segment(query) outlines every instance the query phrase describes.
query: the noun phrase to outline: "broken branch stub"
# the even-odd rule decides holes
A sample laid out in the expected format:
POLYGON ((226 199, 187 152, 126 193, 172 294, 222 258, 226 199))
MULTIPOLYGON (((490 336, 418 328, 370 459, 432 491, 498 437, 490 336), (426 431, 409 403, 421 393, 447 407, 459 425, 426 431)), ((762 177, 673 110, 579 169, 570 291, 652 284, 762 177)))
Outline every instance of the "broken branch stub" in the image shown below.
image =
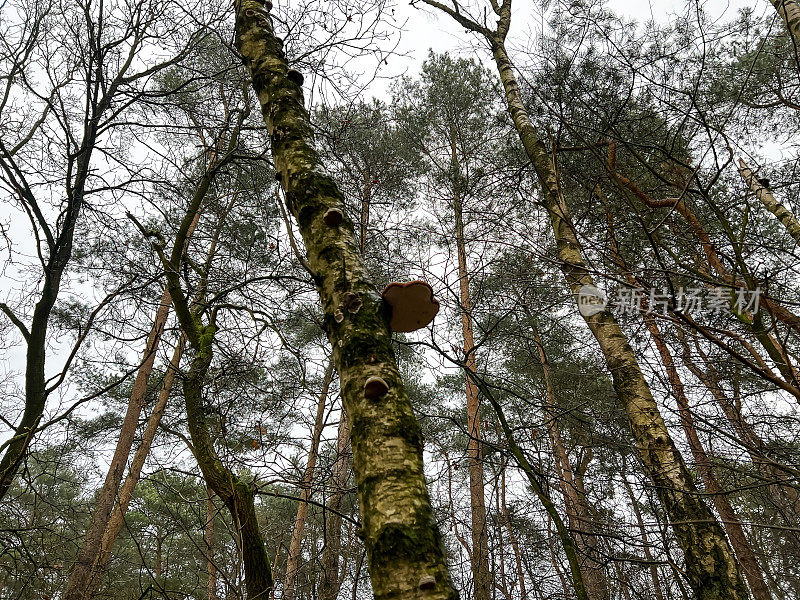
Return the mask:
POLYGON ((422 281, 414 281, 406 283, 392 282, 384 290, 382 296, 385 302, 392 307, 390 327, 394 332, 411 332, 427 326, 434 318, 438 312, 440 304, 433 295, 433 291, 430 285, 422 281))

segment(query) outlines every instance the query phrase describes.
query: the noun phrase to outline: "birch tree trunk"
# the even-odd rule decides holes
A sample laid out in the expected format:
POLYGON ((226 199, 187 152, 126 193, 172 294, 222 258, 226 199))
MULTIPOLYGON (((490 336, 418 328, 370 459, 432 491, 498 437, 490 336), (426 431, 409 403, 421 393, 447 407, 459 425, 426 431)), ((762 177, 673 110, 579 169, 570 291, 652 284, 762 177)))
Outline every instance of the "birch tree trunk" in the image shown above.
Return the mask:
POLYGON ((795 46, 800 46, 800 4, 795 0, 769 0, 772 4, 783 20, 789 32, 793 39, 795 46))
POLYGON ((255 0, 236 0, 236 45, 250 73, 270 135, 276 171, 286 195, 288 207, 298 223, 325 314, 324 320, 340 379, 345 409, 351 420, 354 463, 364 538, 374 596, 379 600, 394 598, 454 599, 458 596, 450 581, 441 535, 435 522, 423 470, 421 433, 395 361, 386 306, 363 265, 350 218, 345 215, 341 224, 328 226, 322 216, 331 208, 344 212, 344 199, 331 177, 324 171, 313 141, 312 131, 296 72, 290 76, 281 41, 275 35, 268 4, 255 0), (373 375, 388 383, 388 392, 376 401, 366 398, 364 391, 366 380, 373 375), (333 314, 338 308, 346 317, 337 322, 333 314))
MULTIPOLYGON (((700 497, 691 475, 669 433, 628 341, 611 313, 605 310, 584 318, 601 349, 612 377, 618 400, 626 412, 639 457, 658 494, 685 557, 685 571, 694 591, 700 600, 744 600, 749 596, 738 565, 721 526, 700 497)), ((508 109, 521 141, 541 184, 543 203, 550 217, 562 271, 571 290, 577 296, 583 286, 595 284, 585 266, 580 245, 571 224, 571 218, 561 192, 555 166, 538 136, 525 107, 512 63, 506 52, 504 42, 510 23, 511 2, 506 0, 498 10, 500 18, 498 32, 488 37, 505 94, 508 109)))
POLYGON ((300 565, 301 550, 308 505, 308 501, 311 495, 311 487, 318 454, 318 448, 323 427, 324 415, 329 389, 333 374, 333 361, 330 360, 325 372, 322 389, 319 396, 316 416, 312 434, 312 441, 306 465, 301 482, 301 490, 297 513, 288 554, 286 572, 284 581, 283 600, 294 600, 297 576, 300 565))
MULTIPOLYGON (((797 219, 784 205, 777 201, 769 188, 763 185, 744 161, 740 157, 739 162, 739 171, 743 179, 748 186, 765 208, 775 216, 781 223, 798 244, 800 244, 800 223, 797 219)), ((800 19, 800 12, 797 17, 800 19)), ((775 0, 781 2, 784 0, 775 0)))

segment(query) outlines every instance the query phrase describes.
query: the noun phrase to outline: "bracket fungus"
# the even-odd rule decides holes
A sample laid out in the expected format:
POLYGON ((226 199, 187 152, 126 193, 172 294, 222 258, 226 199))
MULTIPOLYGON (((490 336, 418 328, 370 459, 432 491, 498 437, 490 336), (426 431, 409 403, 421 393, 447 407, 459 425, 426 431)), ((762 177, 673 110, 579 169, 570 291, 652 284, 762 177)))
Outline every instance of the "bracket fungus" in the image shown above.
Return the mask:
POLYGON ((388 393, 389 387, 385 380, 376 376, 371 376, 366 381, 364 387, 364 397, 370 400, 375 400, 383 397, 388 393))
POLYGON ((435 588, 436 580, 432 575, 427 575, 420 578, 418 586, 420 590, 431 590, 435 588))
POLYGON ((302 74, 298 71, 293 69, 289 69, 287 73, 287 78, 294 83, 300 87, 302 87, 304 79, 302 74))
POLYGON ((383 291, 382 296, 385 302, 391 306, 392 310, 390 325, 392 331, 399 332, 411 332, 427 326, 435 317, 439 309, 439 303, 433 295, 433 291, 430 285, 422 281, 414 281, 406 283, 392 282, 383 291))
POLYGON ((340 225, 343 220, 343 214, 341 210, 334 207, 335 208, 330 208, 324 213, 323 218, 323 222, 330 227, 334 227, 340 225))

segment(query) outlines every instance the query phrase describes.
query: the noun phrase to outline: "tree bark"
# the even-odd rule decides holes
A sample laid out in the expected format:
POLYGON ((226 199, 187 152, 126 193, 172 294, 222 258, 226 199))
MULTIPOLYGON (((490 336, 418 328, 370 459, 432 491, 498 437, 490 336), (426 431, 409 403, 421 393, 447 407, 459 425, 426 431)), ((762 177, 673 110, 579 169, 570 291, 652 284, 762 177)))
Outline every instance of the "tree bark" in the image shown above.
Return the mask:
MULTIPOLYGON (((78 600, 91 597, 97 583, 93 581, 98 563, 105 564, 100 558, 105 534, 108 529, 124 472, 129 457, 144 404, 149 380, 168 315, 171 301, 169 290, 165 288, 148 338, 140 367, 133 385, 114 454, 92 515, 92 519, 86 533, 84 542, 64 591, 64 600, 78 600)), ((187 242, 193 233, 199 219, 199 211, 193 218, 187 234, 187 242)), ((150 447, 148 442, 146 452, 141 458, 142 465, 138 467, 140 471, 150 447)), ((154 408, 153 412, 159 422, 163 409, 159 411, 154 408)), ((137 471, 132 480, 131 494, 139 475, 137 471)), ((169 369, 164 378, 169 378, 170 389, 172 381, 169 369)), ((110 553, 110 545, 106 550, 110 553)), ((113 538, 110 542, 113 546, 113 538)))
POLYGON ((185 336, 182 336, 174 350, 172 358, 164 377, 157 401, 148 420, 139 446, 131 463, 128 474, 120 490, 119 497, 110 519, 103 538, 100 556, 96 569, 103 569, 111 557, 111 550, 121 528, 135 488, 138 482, 143 467, 152 445, 171 393, 175 378, 185 346, 185 336))
POLYGON ((284 581, 283 600, 295 600, 297 575, 300 566, 301 550, 308 505, 308 501, 311 495, 312 482, 318 454, 318 449, 323 426, 325 408, 327 401, 329 389, 333 374, 333 361, 330 360, 325 372, 322 389, 319 396, 315 422, 313 429, 311 446, 300 486, 300 499, 288 554, 286 572, 284 581))
POLYGON ((800 4, 795 0, 770 0, 770 1, 783 20, 789 32, 793 39, 795 47, 800 46, 800 4))
POLYGON ((268 3, 252 0, 236 0, 236 45, 250 73, 269 132, 276 171, 286 195, 287 204, 299 226, 325 314, 325 328, 332 346, 346 410, 351 419, 354 463, 364 539, 374 596, 378 599, 399 598, 455 599, 457 595, 450 581, 443 544, 430 503, 423 469, 421 433, 395 361, 386 307, 366 271, 355 238, 352 221, 346 214, 341 224, 328 226, 321 217, 333 207, 344 214, 344 199, 331 177, 325 172, 313 142, 312 130, 296 74, 290 76, 281 41, 275 36, 268 3), (370 376, 381 377, 388 385, 388 392, 377 401, 364 397, 365 383, 370 376), (338 323, 333 315, 339 309, 346 315, 338 323))

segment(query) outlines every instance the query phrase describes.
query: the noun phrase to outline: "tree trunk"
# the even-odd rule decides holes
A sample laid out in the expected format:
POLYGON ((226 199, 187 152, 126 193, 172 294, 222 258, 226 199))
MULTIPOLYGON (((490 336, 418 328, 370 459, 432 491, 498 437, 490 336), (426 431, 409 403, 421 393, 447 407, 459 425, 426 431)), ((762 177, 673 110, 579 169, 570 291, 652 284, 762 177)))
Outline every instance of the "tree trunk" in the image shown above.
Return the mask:
MULTIPOLYGON (((583 317, 600 346, 612 377, 618 400, 626 412, 641 462, 654 485, 684 554, 686 574, 699 600, 746 600, 748 593, 734 555, 716 518, 700 498, 691 475, 671 437, 641 371, 633 351, 614 317, 608 310, 583 317)), ((505 92, 508 108, 523 145, 541 184, 543 203, 549 214, 563 272, 569 286, 576 297, 583 286, 593 285, 593 280, 584 264, 581 248, 572 226, 568 209, 561 193, 555 166, 538 136, 526 110, 510 59, 507 55, 501 35, 492 38, 492 50, 505 92)))
POLYGON ((538 330, 534 327, 533 336, 538 349, 539 360, 542 367, 546 387, 545 402, 548 434, 553 452, 559 484, 564 500, 571 531, 575 533, 575 538, 578 549, 587 559, 580 564, 590 600, 607 600, 609 596, 609 588, 604 566, 600 560, 600 555, 597 548, 598 542, 597 536, 593 534, 594 526, 590 507, 582 486, 577 484, 574 469, 562 441, 556 410, 555 393, 550 376, 550 364, 543 346, 538 330))
MULTIPOLYGON (((183 387, 187 414, 187 422, 196 458, 208 486, 219 496, 230 512, 240 537, 245 574, 245 583, 248 600, 267 600, 273 583, 271 568, 257 520, 254 501, 254 493, 250 486, 241 480, 221 462, 213 447, 203 404, 202 392, 204 381, 212 360, 212 350, 215 328, 213 324, 202 328, 190 369, 185 378, 183 387)), ((193 336, 187 333, 190 342, 193 336)), ((178 279, 174 272, 171 277, 178 279)))
MULTIPOLYGON (((481 442, 479 393, 473 378, 477 367, 473 332, 471 302, 464 235, 463 209, 461 197, 456 193, 453 202, 459 278, 460 304, 463 344, 467 410, 467 450, 469 474, 472 549, 471 560, 475 600, 489 600, 491 593, 491 579, 488 560, 488 534, 486 522, 486 513, 481 442)), ((452 159, 455 163, 456 156, 454 147, 452 159)))
POLYGON ((325 542, 322 554, 319 593, 320 600, 337 600, 341 581, 339 574, 339 558, 341 549, 342 519, 340 515, 343 497, 346 490, 349 466, 348 453, 350 434, 349 420, 347 414, 342 410, 338 429, 336 457, 331 480, 332 491, 327 506, 325 530, 325 542))
POLYGON ((206 548, 206 557, 208 580, 207 588, 208 592, 208 600, 217 600, 216 587, 216 566, 214 560, 214 528, 216 509, 213 500, 214 492, 207 486, 205 535, 204 533, 206 548))
POLYGON ((792 37, 796 47, 800 45, 800 4, 795 0, 770 0, 772 4, 785 22, 788 31, 792 37))
MULTIPOLYGON (((105 533, 108 529, 124 472, 134 440, 144 402, 149 380, 170 307, 171 297, 167 286, 164 291, 148 338, 142 361, 132 388, 129 402, 113 457, 86 533, 85 540, 64 591, 64 600, 77 600, 91 597, 98 583, 94 581, 97 566, 106 564, 101 558, 105 533)), ((187 242, 193 233, 199 220, 199 212, 196 212, 187 233, 187 242)), ((142 444, 146 449, 138 468, 140 472, 150 447, 150 443, 142 444)), ((131 482, 131 495, 139 476, 139 472, 127 479, 131 482)), ((169 368, 164 378, 171 388, 173 376, 169 368)), ((156 428, 163 412, 163 406, 160 411, 154 408, 153 413, 156 417, 156 428)), ((116 536, 115 532, 106 549, 108 554, 116 536)), ((180 343, 175 352, 179 359, 183 347, 180 343)), ((132 464, 131 473, 135 470, 132 464)))
MULTIPOLYGON (((800 223, 797 219, 784 205, 777 201, 769 188, 763 185, 744 161, 740 157, 739 162, 739 171, 745 182, 765 208, 775 216, 781 223, 798 244, 800 244, 800 223)), ((776 0, 777 4, 785 0, 776 0)), ((795 1, 790 3, 797 7, 795 1)), ((800 21, 800 12, 798 12, 798 18, 800 21)))
POLYGON ((64 600, 79 600, 88 596, 87 592, 91 585, 95 565, 101 550, 102 540, 108 524, 134 440, 145 398, 149 379, 169 310, 171 300, 168 290, 165 289, 147 342, 142 361, 133 385, 126 413, 123 421, 118 440, 103 486, 100 491, 90 524, 86 533, 85 540, 64 591, 64 600))
POLYGON ((637 523, 642 541, 642 546, 645 557, 649 564, 649 568, 655 596, 656 600, 665 600, 663 595, 658 568, 650 549, 650 544, 642 515, 632 489, 627 479, 627 473, 624 473, 622 478, 625 489, 626 488, 637 523))
POLYGON ((333 374, 333 361, 330 360, 325 372, 322 389, 319 396, 316 416, 312 436, 312 441, 305 470, 300 485, 301 490, 297 513, 288 554, 286 572, 284 581, 283 600, 294 600, 297 575, 300 566, 301 550, 308 505, 308 501, 311 495, 312 482, 318 454, 318 449, 323 426, 324 416, 328 393, 333 374))
POLYGON ((667 372, 668 379, 677 402, 684 432, 697 467, 707 492, 712 498, 749 585, 752 594, 755 600, 771 600, 771 594, 763 576, 761 568, 750 545, 740 521, 726 494, 722 490, 695 427, 693 418, 683 384, 677 371, 671 354, 652 314, 643 313, 645 323, 655 343, 667 372))
POLYGON ((455 599, 457 595, 451 584, 442 541, 430 503, 423 469, 421 433, 395 361, 386 306, 364 268, 349 216, 329 227, 322 218, 330 208, 344 212, 344 199, 331 177, 325 173, 313 142, 312 131, 296 73, 289 75, 281 41, 275 36, 268 3, 252 0, 236 0, 236 45, 250 73, 270 135, 276 173, 286 194, 287 204, 299 226, 325 314, 325 327, 332 346, 346 411, 351 418, 354 466, 363 526, 362 531, 375 598, 398 598, 455 599), (388 384, 389 392, 374 401, 364 396, 365 381, 378 376, 388 384), (333 314, 339 309, 346 317, 337 322, 333 314))
POLYGON ((506 489, 505 464, 503 464, 501 474, 501 481, 500 502, 503 519, 503 524, 507 529, 515 560, 515 565, 518 577, 521 598, 525 599, 529 597, 526 587, 525 578, 521 554, 520 547, 512 526, 511 519, 506 500, 506 489))

